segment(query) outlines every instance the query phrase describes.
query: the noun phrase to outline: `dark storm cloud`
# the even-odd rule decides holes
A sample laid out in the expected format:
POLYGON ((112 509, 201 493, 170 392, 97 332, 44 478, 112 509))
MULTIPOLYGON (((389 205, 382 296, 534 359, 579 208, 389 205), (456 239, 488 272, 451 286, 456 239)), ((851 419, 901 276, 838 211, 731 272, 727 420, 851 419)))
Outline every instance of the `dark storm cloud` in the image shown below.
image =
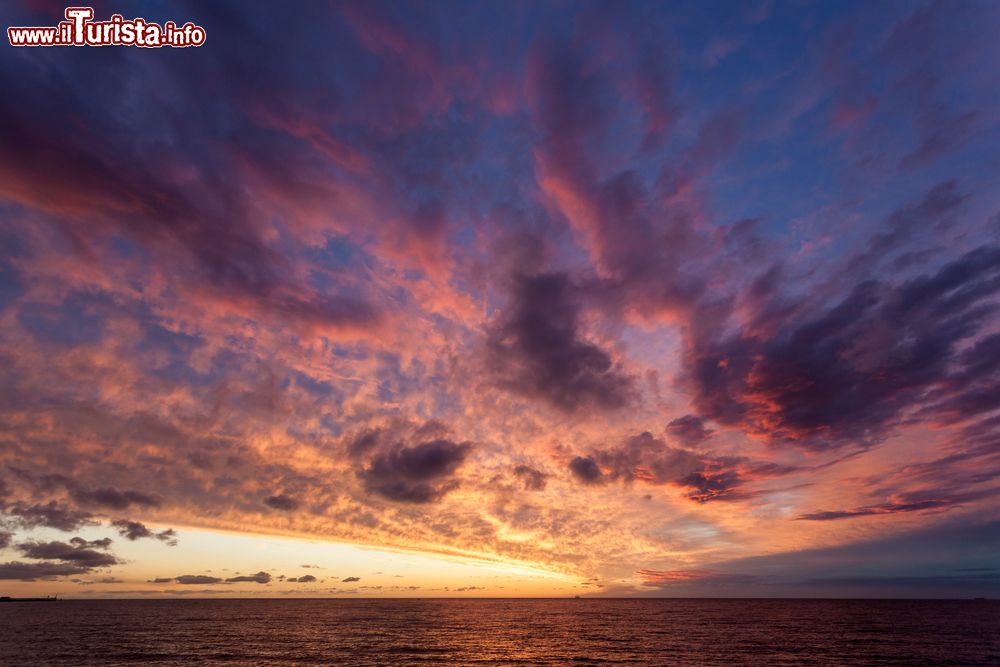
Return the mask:
POLYGON ((119 534, 131 541, 135 541, 144 538, 153 538, 161 541, 171 546, 177 546, 176 532, 172 529, 168 529, 158 532, 152 531, 143 524, 139 522, 122 519, 111 521, 111 525, 118 529, 119 534))
POLYGON ((89 566, 65 562, 59 563, 42 562, 38 563, 26 563, 14 561, 0 564, 0 580, 11 580, 32 581, 54 577, 84 574, 93 570, 89 566))
POLYGON ((739 472, 735 470, 715 470, 711 472, 695 472, 679 479, 677 483, 681 486, 691 488, 687 496, 696 502, 703 503, 715 500, 736 500, 746 496, 736 488, 744 482, 739 472))
POLYGON ((604 477, 600 468, 592 458, 588 457, 576 456, 569 462, 568 466, 573 475, 580 481, 586 484, 597 484, 604 482, 604 477))
POLYGON ((678 440, 684 445, 688 447, 695 446, 706 440, 712 435, 713 431, 705 427, 704 422, 701 418, 694 415, 685 415, 669 422, 666 430, 668 435, 678 440))
POLYGON ((110 540, 103 540, 90 542, 74 537, 71 544, 57 541, 45 542, 26 542, 17 544, 17 548, 25 557, 35 559, 57 560, 75 564, 88 568, 96 568, 114 565, 119 563, 118 559, 113 555, 104 551, 98 551, 94 548, 107 549, 110 544, 110 540))
POLYGON ((161 503, 160 499, 148 494, 132 490, 121 491, 113 488, 103 488, 92 490, 88 490, 77 488, 71 488, 70 492, 73 499, 77 502, 84 505, 94 505, 119 510, 127 509, 134 505, 142 507, 159 507, 161 503))
POLYGON ((360 456, 365 454, 371 450, 378 444, 381 433, 381 429, 367 429, 356 435, 349 443, 347 448, 350 455, 354 457, 360 456))
MULTIPOLYGON (((996 365, 995 349, 987 345, 978 359, 963 368, 977 377, 965 376, 963 386, 949 386, 953 367, 961 363, 960 343, 978 335, 995 309, 992 300, 1000 289, 1000 246, 982 246, 930 273, 893 286, 870 280, 858 284, 845 299, 816 314, 784 323, 774 336, 766 338, 745 333, 695 344, 687 361, 699 414, 778 441, 792 441, 809 448, 828 448, 850 443, 865 445, 878 440, 906 408, 919 405, 929 392, 955 399, 971 388, 996 386, 991 371, 996 365)), ((967 403, 963 412, 968 416, 984 409, 981 401, 967 403)))
POLYGON ((514 468, 514 475, 523 481, 525 490, 535 491, 544 490, 547 476, 546 474, 530 466, 524 465, 519 465, 514 468))
POLYGON ((50 501, 46 504, 29 504, 18 502, 5 508, 4 512, 17 518, 17 523, 24 528, 48 527, 67 532, 72 532, 85 525, 94 525, 98 522, 93 520, 91 513, 66 507, 54 501, 50 501))
POLYGON ((796 472, 797 468, 732 456, 717 456, 674 447, 649 433, 645 432, 628 438, 618 446, 597 450, 587 457, 577 456, 569 464, 570 470, 579 481, 586 484, 595 484, 618 480, 628 483, 639 482, 654 485, 669 484, 685 490, 687 498, 698 503, 726 500, 737 500, 749 497, 752 493, 743 488, 747 483, 784 476, 796 472))
POLYGON ((264 504, 273 509, 284 511, 292 511, 298 508, 300 504, 296 499, 284 494, 278 494, 267 497, 264 501, 264 504))
POLYGON ((471 443, 456 443, 449 440, 439 439, 412 446, 402 446, 374 457, 369 466, 358 473, 366 490, 394 501, 417 503, 428 503, 437 500, 457 486, 459 481, 452 477, 472 449, 471 443))
POLYGON ((8 531, 0 531, 0 550, 5 549, 11 545, 14 534, 8 531))
POLYGON ((226 583, 251 583, 266 584, 270 583, 272 576, 268 573, 261 571, 254 574, 238 576, 226 579, 226 583))
POLYGON ((560 410, 571 413, 583 408, 612 410, 625 406, 633 394, 632 380, 613 361, 606 351, 582 338, 579 319, 580 309, 574 286, 567 275, 559 272, 539 275, 515 277, 509 306, 502 320, 490 335, 491 366, 500 387, 523 396, 540 399, 560 410))

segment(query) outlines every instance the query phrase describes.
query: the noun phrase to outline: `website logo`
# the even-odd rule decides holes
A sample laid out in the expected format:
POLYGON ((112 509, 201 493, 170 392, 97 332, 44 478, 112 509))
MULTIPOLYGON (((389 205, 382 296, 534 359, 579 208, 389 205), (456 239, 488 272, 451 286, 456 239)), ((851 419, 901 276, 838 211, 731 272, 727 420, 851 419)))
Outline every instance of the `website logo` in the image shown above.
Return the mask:
POLYGON ((133 46, 143 48, 153 48, 170 47, 174 48, 201 47, 205 42, 207 35, 203 27, 187 22, 180 26, 173 21, 168 21, 161 25, 141 18, 125 19, 121 14, 113 14, 108 21, 94 21, 94 9, 90 7, 67 7, 64 13, 65 19, 55 26, 43 27, 7 27, 7 34, 11 46, 20 47, 87 46, 133 46))

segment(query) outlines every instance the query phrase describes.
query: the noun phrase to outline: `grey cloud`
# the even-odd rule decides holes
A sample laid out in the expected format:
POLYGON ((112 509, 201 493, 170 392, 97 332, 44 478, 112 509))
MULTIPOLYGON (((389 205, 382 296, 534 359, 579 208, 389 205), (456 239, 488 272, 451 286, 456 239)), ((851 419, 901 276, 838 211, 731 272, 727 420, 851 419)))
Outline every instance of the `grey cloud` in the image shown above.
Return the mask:
POLYGON ((296 499, 284 494, 277 494, 267 497, 263 502, 270 508, 282 511, 292 511, 298 508, 300 504, 296 499))
POLYGON ((159 540, 170 546, 177 546, 176 532, 172 529, 168 529, 158 532, 152 531, 143 524, 139 522, 123 519, 113 520, 111 525, 117 528, 120 535, 131 541, 135 541, 144 538, 151 538, 159 540))
POLYGON ((457 443, 449 440, 439 439, 409 447, 402 446, 374 457, 368 467, 358 473, 366 490, 395 501, 415 503, 428 503, 437 500, 456 487, 458 482, 452 477, 473 447, 470 443, 457 443))
POLYGON ((25 557, 35 559, 58 560, 73 563, 89 568, 94 568, 114 565, 120 563, 114 555, 95 549, 107 549, 110 544, 110 540, 100 540, 89 542, 80 538, 73 538, 69 544, 57 541, 45 542, 26 542, 17 544, 17 548, 25 557))
POLYGON ((65 562, 59 563, 46 562, 34 563, 25 563, 17 561, 0 563, 0 580, 14 580, 31 581, 54 577, 84 574, 90 572, 91 568, 85 565, 65 562))
POLYGON ((74 531, 85 525, 95 525, 99 522, 94 521, 91 513, 66 507, 54 501, 50 501, 46 504, 29 504, 21 502, 17 502, 5 508, 4 512, 15 517, 19 525, 25 528, 48 527, 67 532, 74 531))
POLYGON ((251 575, 238 576, 226 579, 226 583, 239 583, 248 582, 262 584, 270 583, 272 578, 270 574, 262 571, 261 571, 251 575))
POLYGON ((604 481, 604 477, 600 468, 592 458, 588 457, 576 456, 570 462, 568 466, 570 470, 577 479, 586 484, 596 484, 604 481))
MULTIPOLYGON (((181 575, 174 578, 173 579, 176 583, 186 585, 198 585, 215 584, 224 583, 221 578, 204 575, 181 575)), ((161 577, 153 581, 160 583, 166 583, 161 577)), ((166 581, 170 581, 168 578, 166 581)))
POLYGON ((631 400, 634 391, 632 379, 617 366, 606 351, 583 338, 580 328, 580 308, 574 286, 567 275, 559 273, 515 277, 510 306, 503 321, 499 322, 491 333, 489 343, 491 368, 499 387, 523 396, 541 399, 559 410, 570 413, 585 408, 607 410, 621 408, 631 400))

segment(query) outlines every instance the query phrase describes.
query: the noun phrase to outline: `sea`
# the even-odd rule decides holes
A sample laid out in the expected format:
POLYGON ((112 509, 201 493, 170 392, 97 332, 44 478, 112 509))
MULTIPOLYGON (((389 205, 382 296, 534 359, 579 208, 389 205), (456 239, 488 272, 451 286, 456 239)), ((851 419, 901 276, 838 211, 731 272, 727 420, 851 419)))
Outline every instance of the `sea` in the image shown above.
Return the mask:
POLYGON ((663 599, 584 599, 436 599, 74 600, 51 602, 8 602, 0 604, 0 664, 21 666, 74 665, 221 665, 244 666, 295 665, 696 665, 1000 665, 1000 601, 663 599))

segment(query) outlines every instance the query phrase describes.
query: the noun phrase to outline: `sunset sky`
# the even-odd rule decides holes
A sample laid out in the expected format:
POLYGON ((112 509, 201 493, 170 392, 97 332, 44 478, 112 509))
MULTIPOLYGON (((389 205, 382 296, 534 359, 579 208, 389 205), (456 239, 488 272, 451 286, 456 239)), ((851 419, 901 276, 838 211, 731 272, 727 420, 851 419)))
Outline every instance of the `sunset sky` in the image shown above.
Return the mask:
MULTIPOLYGON (((95 16, 198 23, 208 36, 200 49, 0 47, 0 595, 127 596, 783 596, 936 597, 1000 595, 1000 20, 1000 3, 990 1, 720 2, 182 2, 95 3, 95 16)), ((0 5, 3 27, 56 25, 66 4, 34 0, 0 5)))

